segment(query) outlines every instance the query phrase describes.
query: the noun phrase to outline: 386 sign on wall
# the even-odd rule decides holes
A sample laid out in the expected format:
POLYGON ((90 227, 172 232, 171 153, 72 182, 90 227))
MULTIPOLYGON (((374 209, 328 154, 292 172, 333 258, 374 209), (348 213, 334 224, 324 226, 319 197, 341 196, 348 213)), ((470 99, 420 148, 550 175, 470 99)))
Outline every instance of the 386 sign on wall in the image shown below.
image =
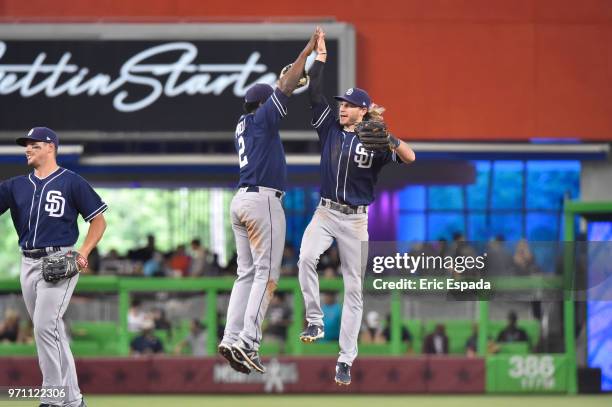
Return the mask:
MULTIPOLYGON (((255 83, 262 82, 274 85, 283 66, 293 61, 308 39, 305 35, 303 40, 290 39, 166 40, 124 40, 50 39, 24 40, 18 39, 0 40, 0 131, 20 131, 38 123, 60 130, 118 132, 175 131, 196 132, 232 131, 242 110, 242 103, 246 90, 255 83)), ((296 95, 283 128, 291 130, 309 129, 310 117, 306 95, 296 95)), ((330 92, 339 92, 338 58, 329 58, 325 77, 325 89, 330 92)), ((338 40, 329 39, 328 50, 331 55, 338 55, 338 40)))

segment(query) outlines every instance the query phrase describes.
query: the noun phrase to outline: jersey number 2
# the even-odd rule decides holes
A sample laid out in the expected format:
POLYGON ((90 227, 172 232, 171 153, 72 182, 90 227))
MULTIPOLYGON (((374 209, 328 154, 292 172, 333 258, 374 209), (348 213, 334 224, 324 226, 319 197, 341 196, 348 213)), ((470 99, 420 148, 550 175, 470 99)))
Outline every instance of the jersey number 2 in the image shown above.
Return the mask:
POLYGON ((245 142, 242 134, 245 129, 245 121, 243 120, 238 123, 236 128, 235 135, 237 139, 238 143, 238 147, 239 161, 240 168, 242 168, 248 164, 248 159, 245 152, 246 148, 245 142))
POLYGON ((242 168, 248 164, 248 159, 245 152, 245 144, 244 139, 241 135, 238 138, 239 152, 238 150, 240 168, 242 168))

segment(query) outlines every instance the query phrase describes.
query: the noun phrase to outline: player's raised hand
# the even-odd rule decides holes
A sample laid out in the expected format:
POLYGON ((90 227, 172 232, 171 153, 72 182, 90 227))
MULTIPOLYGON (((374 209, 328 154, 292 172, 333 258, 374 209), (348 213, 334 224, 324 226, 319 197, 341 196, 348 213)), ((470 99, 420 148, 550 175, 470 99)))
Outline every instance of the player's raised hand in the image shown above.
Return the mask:
POLYGON ((319 35, 320 28, 318 26, 317 28, 312 35, 309 40, 309 41, 306 46, 302 52, 302 53, 306 55, 310 55, 315 49, 319 35))
POLYGON ((325 40, 325 33, 322 28, 318 27, 318 31, 319 33, 317 41, 315 48, 315 52, 317 53, 316 60, 320 61, 324 63, 326 62, 327 54, 325 40))
POLYGON ((322 28, 319 27, 319 33, 316 45, 315 51, 319 54, 326 54, 325 33, 322 28))

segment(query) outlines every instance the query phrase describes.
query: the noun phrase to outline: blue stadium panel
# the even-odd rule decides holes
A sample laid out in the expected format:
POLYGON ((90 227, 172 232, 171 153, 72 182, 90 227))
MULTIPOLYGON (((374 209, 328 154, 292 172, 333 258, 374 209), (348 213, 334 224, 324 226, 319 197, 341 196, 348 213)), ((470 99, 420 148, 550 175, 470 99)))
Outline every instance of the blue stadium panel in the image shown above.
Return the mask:
POLYGON ((491 203, 492 209, 521 209, 523 206, 523 188, 524 178, 523 173, 525 164, 521 161, 499 161, 494 163, 494 167, 491 203))
POLYGON ((579 196, 580 174, 581 165, 579 161, 529 161, 527 164, 527 195, 526 204, 528 210, 562 210, 564 196, 575 199, 579 196))

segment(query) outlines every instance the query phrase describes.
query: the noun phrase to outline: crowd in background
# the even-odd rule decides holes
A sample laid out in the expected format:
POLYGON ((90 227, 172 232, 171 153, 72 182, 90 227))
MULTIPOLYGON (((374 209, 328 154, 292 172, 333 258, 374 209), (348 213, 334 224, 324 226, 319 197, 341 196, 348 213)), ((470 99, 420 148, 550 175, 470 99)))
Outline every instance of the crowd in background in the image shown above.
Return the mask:
MULTIPOLYGON (((211 251, 201 243, 200 239, 193 239, 189 245, 182 244, 168 252, 161 251, 156 245, 155 236, 148 235, 146 244, 142 247, 132 249, 123 254, 112 248, 104 257, 97 251, 92 252, 89 263, 91 273, 101 275, 123 275, 153 277, 203 277, 232 276, 236 275, 237 261, 235 252, 225 266, 221 266, 218 254, 211 251)), ((498 235, 486 243, 484 250, 487 254, 487 270, 489 275, 499 274, 518 276, 532 275, 541 272, 529 243, 524 239, 517 241, 513 250, 506 248, 504 236, 498 235)), ((451 240, 440 239, 436 241, 413 244, 409 254, 416 256, 475 256, 481 253, 466 240, 464 233, 456 232, 451 240)), ((325 276, 338 275, 340 262, 337 248, 333 245, 320 259, 318 268, 325 276)), ((281 268, 281 276, 298 276, 298 250, 287 243, 283 253, 281 268)))
MULTIPOLYGON (((157 248, 154 235, 149 235, 144 246, 129 250, 122 256, 114 249, 101 258, 96 251, 90 258, 90 272, 99 275, 122 275, 156 277, 199 277, 232 276, 236 274, 236 256, 234 255, 225 267, 220 266, 218 255, 205 248, 199 239, 192 239, 190 246, 180 245, 170 252, 163 252, 157 248)), ((166 339, 173 335, 172 325, 166 317, 163 306, 145 310, 138 298, 134 298, 128 313, 128 330, 132 332, 130 346, 132 354, 163 353, 181 354, 186 351, 195 356, 205 356, 207 335, 205 327, 198 319, 191 320, 188 334, 175 341, 171 350, 155 334, 161 331, 167 331, 166 339)), ((498 236, 487 243, 488 267, 499 268, 510 272, 514 275, 528 275, 540 272, 528 243, 524 240, 518 241, 513 253, 505 247, 503 236, 498 236)), ((282 353, 287 341, 288 329, 293 319, 293 308, 287 293, 275 292, 270 304, 265 322, 265 341, 277 343, 282 353)), ((462 233, 455 233, 451 241, 441 240, 413 245, 411 254, 433 256, 476 256, 476 249, 469 244, 462 233)), ((33 343, 31 323, 27 324, 15 310, 9 309, 0 325, 0 342, 33 343)), ((390 342, 390 314, 383 319, 377 311, 365 312, 360 339, 361 343, 381 344, 390 342)), ((337 341, 339 337, 342 308, 335 291, 322 291, 321 304, 324 313, 325 341, 337 341)), ((443 325, 439 325, 423 339, 422 348, 424 354, 448 354, 448 339, 443 325)), ((339 277, 340 259, 337 248, 333 246, 320 257, 317 267, 322 279, 333 279, 339 277)), ((298 251, 288 244, 284 249, 281 268, 281 276, 298 276, 298 251)), ((496 338, 498 342, 527 340, 526 335, 516 325, 516 313, 510 313, 508 327, 496 338)), ((414 348, 413 335, 405 325, 401 327, 401 339, 409 351, 414 348)), ((466 355, 474 355, 477 351, 477 325, 475 325, 473 336, 465 343, 466 355)), ((223 334, 223 315, 218 313, 219 325, 216 329, 219 339, 223 334)), ((495 340, 491 339, 488 351, 495 351, 495 340)))

